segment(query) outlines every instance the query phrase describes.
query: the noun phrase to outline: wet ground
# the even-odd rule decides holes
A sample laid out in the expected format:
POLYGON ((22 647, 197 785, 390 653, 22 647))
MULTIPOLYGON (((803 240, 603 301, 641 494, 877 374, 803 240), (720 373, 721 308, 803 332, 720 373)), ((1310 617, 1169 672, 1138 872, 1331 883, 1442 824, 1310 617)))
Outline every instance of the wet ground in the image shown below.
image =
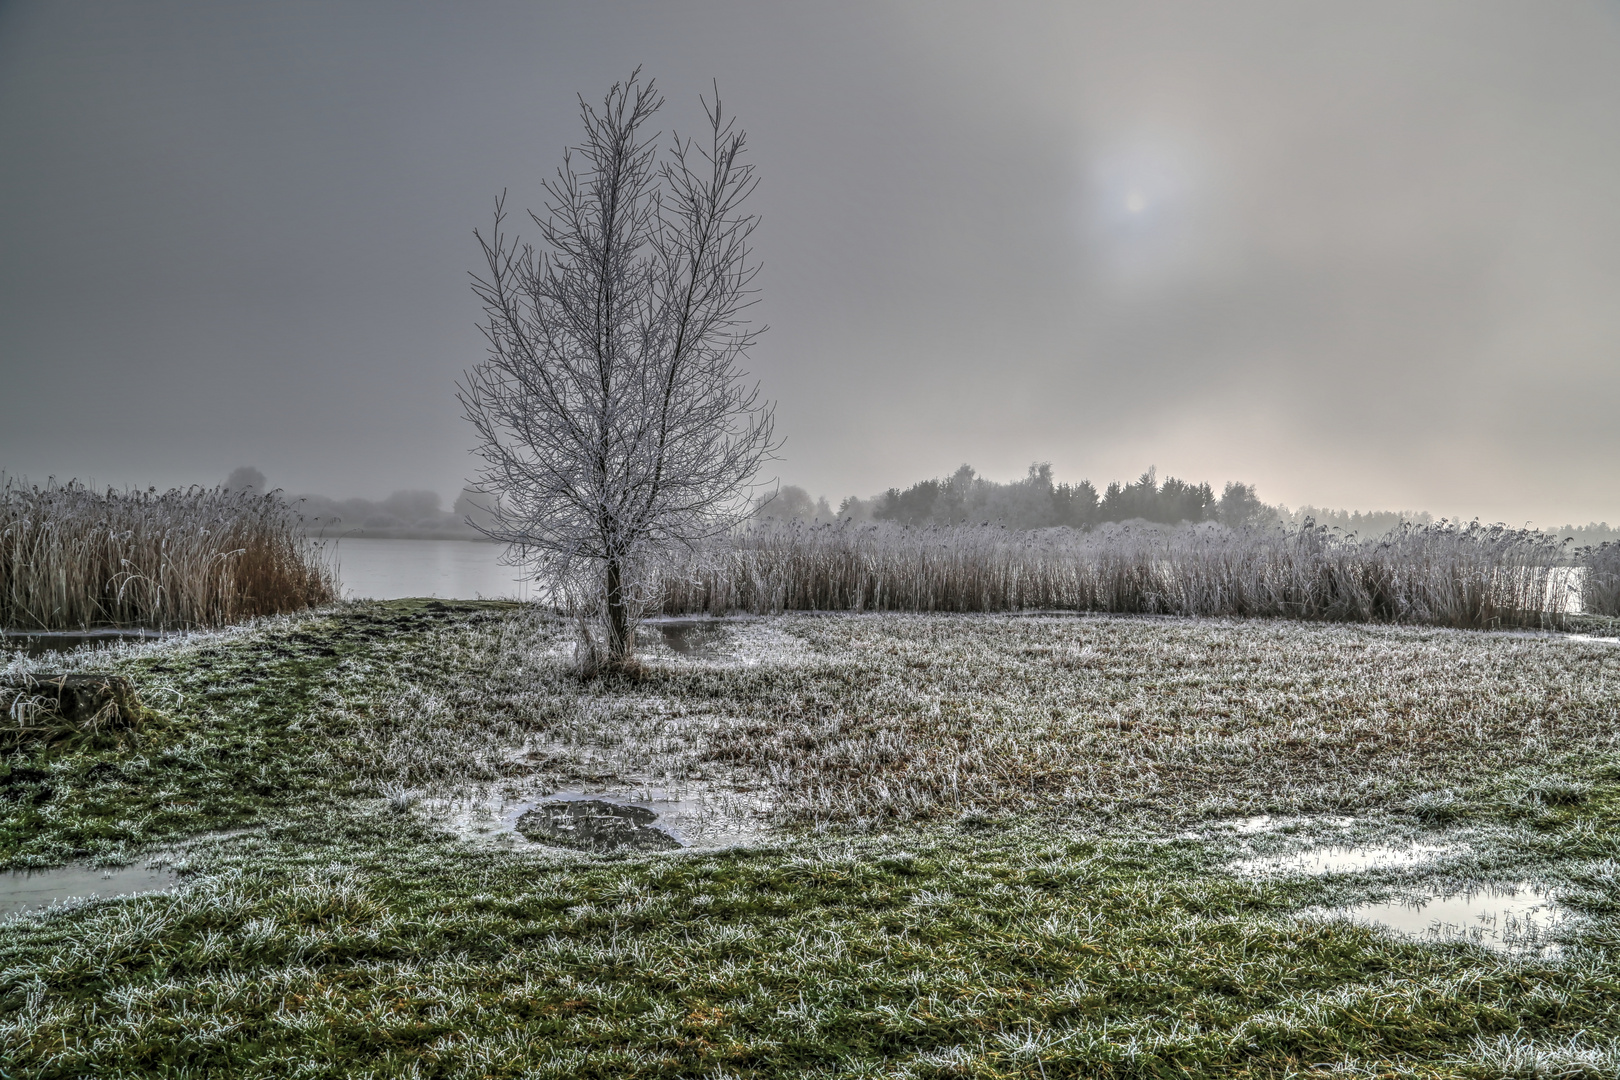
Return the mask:
POLYGON ((719 634, 712 620, 672 620, 649 624, 651 629, 658 631, 660 643, 678 655, 694 659, 718 659, 720 655, 716 648, 719 634))
MULTIPOLYGON (((1548 939, 1570 916, 1546 888, 1531 881, 1481 883, 1462 888, 1440 885, 1396 898, 1306 912, 1307 916, 1347 919, 1358 923, 1383 927, 1396 933, 1435 942, 1464 941, 1500 952, 1532 953, 1544 957, 1558 956, 1559 946, 1548 939)), ((1353 874, 1405 870, 1469 852, 1469 844, 1455 840, 1448 842, 1413 842, 1398 844, 1315 843, 1285 854, 1248 856, 1230 864, 1236 873, 1252 876, 1353 874)), ((1268 824, 1297 825, 1311 819, 1273 819, 1262 817, 1223 824, 1244 836, 1268 831, 1268 824)), ((1317 819, 1315 823, 1339 829, 1352 818, 1317 819)))
POLYGON ((1466 941, 1499 952, 1526 952, 1549 958, 1560 953, 1558 944, 1547 940, 1570 916, 1544 889, 1530 882, 1487 884, 1464 891, 1435 893, 1420 898, 1366 903, 1321 913, 1328 916, 1346 918, 1355 922, 1385 927, 1398 933, 1431 941, 1466 941))
POLYGON ((48 654, 66 652, 86 646, 108 646, 130 641, 155 641, 171 635, 162 631, 131 629, 98 629, 83 631, 64 631, 42 632, 11 630, 0 631, 0 651, 20 652, 29 657, 36 657, 48 654))
POLYGON ((421 806, 429 819, 463 838, 505 846, 546 845, 593 851, 634 850, 714 849, 757 841, 766 832, 757 800, 748 795, 688 786, 679 794, 663 789, 567 790, 494 802, 474 798, 462 803, 421 806), (587 804, 577 811, 564 806, 570 803, 587 804))
POLYGON ((1241 873, 1263 875, 1286 874, 1320 875, 1406 868, 1432 861, 1440 857, 1457 853, 1460 849, 1456 844, 1414 843, 1405 845, 1326 845, 1310 847, 1284 855, 1245 858, 1233 864, 1233 869, 1241 873))
POLYGON ((177 881, 178 875, 173 867, 162 861, 120 867, 102 868, 78 865, 42 870, 19 870, 0 872, 0 917, 19 912, 43 909, 76 899, 113 897, 158 891, 168 888, 177 881))
POLYGON ((647 851, 676 849, 684 846, 668 832, 653 825, 659 815, 645 807, 599 799, 547 799, 521 815, 515 823, 516 830, 530 840, 599 853, 627 850, 647 851))

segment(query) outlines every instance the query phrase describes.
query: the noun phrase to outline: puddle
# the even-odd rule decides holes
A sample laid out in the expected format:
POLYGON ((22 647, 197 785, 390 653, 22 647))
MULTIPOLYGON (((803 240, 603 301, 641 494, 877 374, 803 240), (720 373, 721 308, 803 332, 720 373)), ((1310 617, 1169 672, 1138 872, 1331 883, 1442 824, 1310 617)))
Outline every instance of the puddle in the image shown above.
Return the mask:
POLYGON ((1315 913, 1330 918, 1346 918, 1354 922, 1385 927, 1395 932, 1429 941, 1467 941, 1500 952, 1531 952, 1548 958, 1560 955, 1560 946, 1545 939, 1566 920, 1570 914, 1539 887, 1523 882, 1482 887, 1455 893, 1440 894, 1416 901, 1375 902, 1315 913))
POLYGON ((171 635, 161 631, 132 629, 99 629, 84 631, 65 631, 43 632, 10 630, 0 631, 0 649, 22 653, 29 657, 38 657, 46 654, 68 652, 83 646, 108 646, 130 641, 155 641, 171 635))
POLYGON ((1456 853, 1461 849, 1456 845, 1420 843, 1402 847, 1387 845, 1345 846, 1319 846, 1280 856, 1256 856, 1239 860, 1231 868, 1239 873, 1260 874, 1290 873, 1295 874, 1320 875, 1403 868, 1431 861, 1435 858, 1456 853))
POLYGON ((720 659, 720 655, 713 647, 714 632, 712 627, 704 623, 687 621, 652 624, 659 632, 661 643, 678 655, 695 659, 720 659))
POLYGON ((626 847, 636 850, 673 850, 679 848, 712 848, 730 846, 755 840, 765 832, 759 818, 760 804, 745 794, 702 792, 680 799, 661 789, 643 789, 638 798, 602 792, 559 791, 549 795, 495 804, 477 801, 428 811, 429 816, 464 839, 481 839, 507 845, 564 846, 597 851, 626 847), (566 804, 582 804, 577 811, 566 804))
POLYGON ((586 851, 601 853, 622 850, 669 850, 683 846, 669 833, 653 826, 659 815, 643 807, 597 799, 552 799, 540 803, 520 816, 515 823, 516 830, 528 839, 586 851))
POLYGON ((124 866, 100 867, 77 864, 54 868, 0 871, 0 919, 22 912, 44 909, 75 899, 119 897, 161 891, 178 883, 178 867, 188 862, 196 848, 212 843, 260 833, 263 826, 247 826, 198 834, 179 840, 171 847, 144 856, 141 861, 124 866))
POLYGON ((154 862, 120 867, 101 868, 78 865, 42 870, 19 870, 0 872, 0 916, 46 908, 74 899, 95 897, 102 898, 160 891, 174 884, 179 876, 173 867, 163 863, 154 862))
POLYGON ((1607 637, 1573 633, 1566 635, 1568 640, 1587 642, 1591 643, 1614 644, 1620 644, 1620 637, 1607 637))

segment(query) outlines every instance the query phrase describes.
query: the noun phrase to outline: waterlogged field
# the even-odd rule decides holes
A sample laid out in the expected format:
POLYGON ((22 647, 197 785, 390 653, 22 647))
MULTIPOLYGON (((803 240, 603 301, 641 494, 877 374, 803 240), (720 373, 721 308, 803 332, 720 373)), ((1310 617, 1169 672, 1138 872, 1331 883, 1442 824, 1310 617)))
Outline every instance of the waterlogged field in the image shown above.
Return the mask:
POLYGON ((643 672, 581 684, 570 672, 570 628, 510 604, 357 603, 190 638, 10 661, 12 672, 87 669, 128 674, 156 714, 132 735, 9 746, 0 773, 0 870, 139 862, 163 851, 162 891, 25 912, 0 925, 0 1074, 20 1076, 792 1077, 797 1076, 1617 1076, 1620 1060, 1620 647, 1567 637, 1275 622, 1109 617, 850 615, 648 625, 643 672), (537 802, 555 796, 631 803, 672 823, 685 848, 598 854, 558 847, 516 828, 537 802))

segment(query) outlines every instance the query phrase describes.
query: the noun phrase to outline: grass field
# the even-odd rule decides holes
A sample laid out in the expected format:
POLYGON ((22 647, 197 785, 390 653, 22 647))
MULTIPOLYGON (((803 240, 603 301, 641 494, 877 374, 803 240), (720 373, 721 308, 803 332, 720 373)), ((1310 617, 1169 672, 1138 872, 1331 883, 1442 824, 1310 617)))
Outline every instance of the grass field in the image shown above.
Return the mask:
POLYGON ((181 880, 173 891, 22 916, 0 928, 0 1072, 18 1076, 1407 1076, 1620 1076, 1620 647, 1566 637, 1268 621, 1046 616, 808 615, 703 623, 672 651, 649 626, 643 675, 577 682, 566 625, 511 605, 352 604, 174 641, 45 663, 128 673, 156 714, 137 732, 9 753, 0 769, 0 861, 11 868, 181 850, 181 880), (593 856, 531 843, 499 829, 500 807, 556 789, 667 793, 708 801, 754 839, 743 845, 658 854, 593 856), (1492 881, 1543 883, 1570 914, 1551 939, 1526 932, 1503 948, 1406 938, 1321 912, 1492 881), (1342 873, 1236 872, 1233 860, 1363 843, 1420 844, 1428 860, 1342 873))

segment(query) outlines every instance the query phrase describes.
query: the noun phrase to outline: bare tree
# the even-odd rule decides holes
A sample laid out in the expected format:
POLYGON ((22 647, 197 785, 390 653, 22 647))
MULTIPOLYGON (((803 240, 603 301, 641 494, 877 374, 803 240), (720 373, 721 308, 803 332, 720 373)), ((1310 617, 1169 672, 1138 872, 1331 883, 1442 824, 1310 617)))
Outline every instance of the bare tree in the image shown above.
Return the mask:
POLYGON ((758 220, 741 207, 758 182, 743 158, 745 135, 723 116, 719 96, 703 102, 709 129, 701 143, 675 136, 663 162, 645 128, 664 101, 637 73, 612 87, 599 108, 579 99, 586 137, 544 186, 546 215, 530 213, 540 235, 541 251, 504 232, 505 194, 497 201, 492 235, 477 234, 488 275, 475 274, 473 288, 484 308, 488 356, 459 383, 458 398, 477 432, 484 465, 474 486, 487 497, 489 518, 469 523, 535 562, 536 575, 563 592, 584 585, 587 608, 602 617, 610 659, 631 657, 645 567, 661 550, 697 544, 734 526, 748 513, 748 485, 774 451, 773 413, 739 365, 759 332, 745 318, 758 268, 748 242, 758 220))

